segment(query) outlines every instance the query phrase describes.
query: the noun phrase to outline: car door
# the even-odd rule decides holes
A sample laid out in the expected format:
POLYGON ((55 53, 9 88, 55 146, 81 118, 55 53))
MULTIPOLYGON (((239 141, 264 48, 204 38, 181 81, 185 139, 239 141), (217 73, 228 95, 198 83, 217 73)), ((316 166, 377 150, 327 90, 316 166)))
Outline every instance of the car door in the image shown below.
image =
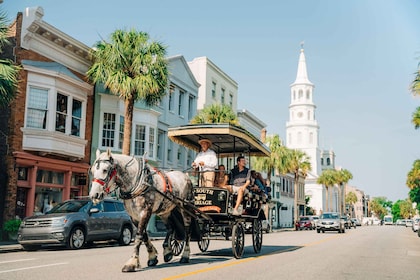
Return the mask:
POLYGON ((92 204, 91 209, 90 207, 88 215, 89 214, 87 223, 88 227, 88 239, 92 241, 95 240, 101 240, 103 235, 104 235, 105 222, 104 207, 103 202, 101 202, 94 205, 92 204))

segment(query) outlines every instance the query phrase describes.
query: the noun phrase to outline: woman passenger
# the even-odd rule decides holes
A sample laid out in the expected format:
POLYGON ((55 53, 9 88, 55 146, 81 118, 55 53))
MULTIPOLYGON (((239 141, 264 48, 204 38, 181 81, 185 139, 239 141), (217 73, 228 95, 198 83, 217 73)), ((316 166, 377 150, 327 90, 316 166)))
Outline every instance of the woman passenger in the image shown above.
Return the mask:
POLYGON ((229 177, 226 172, 225 166, 222 163, 220 166, 219 164, 218 170, 216 170, 215 180, 214 185, 217 187, 223 187, 227 185, 228 183, 229 177))

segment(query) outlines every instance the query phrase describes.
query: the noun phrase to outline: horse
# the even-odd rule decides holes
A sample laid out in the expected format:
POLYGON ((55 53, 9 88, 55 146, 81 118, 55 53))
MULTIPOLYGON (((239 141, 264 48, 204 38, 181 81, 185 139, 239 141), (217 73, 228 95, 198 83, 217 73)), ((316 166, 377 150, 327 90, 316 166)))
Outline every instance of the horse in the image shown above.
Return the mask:
POLYGON ((96 158, 90 169, 92 178, 89 196, 93 203, 98 203, 107 195, 114 192, 119 198, 124 200, 125 207, 137 229, 134 244, 134 250, 131 256, 122 268, 122 272, 133 272, 141 268, 139 257, 140 246, 144 242, 148 252, 148 266, 155 266, 158 262, 156 249, 150 241, 146 228, 152 214, 159 216, 167 227, 167 233, 163 245, 164 262, 169 262, 174 256, 170 243, 173 233, 177 240, 186 240, 180 263, 189 263, 190 251, 191 223, 192 217, 184 206, 193 199, 193 185, 188 175, 180 171, 171 171, 165 172, 151 168, 147 163, 144 155, 140 159, 125 155, 112 154, 109 149, 105 152, 96 151, 96 158))

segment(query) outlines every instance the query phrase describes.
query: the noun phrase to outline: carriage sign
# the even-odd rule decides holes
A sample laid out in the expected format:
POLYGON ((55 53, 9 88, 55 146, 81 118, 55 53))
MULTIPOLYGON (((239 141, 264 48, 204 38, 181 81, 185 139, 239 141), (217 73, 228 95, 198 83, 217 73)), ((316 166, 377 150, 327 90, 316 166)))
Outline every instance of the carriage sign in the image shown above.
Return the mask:
POLYGON ((227 213, 227 203, 228 195, 227 190, 218 188, 201 187, 203 188, 194 188, 194 203, 196 207, 200 210, 204 212, 221 213, 227 213))

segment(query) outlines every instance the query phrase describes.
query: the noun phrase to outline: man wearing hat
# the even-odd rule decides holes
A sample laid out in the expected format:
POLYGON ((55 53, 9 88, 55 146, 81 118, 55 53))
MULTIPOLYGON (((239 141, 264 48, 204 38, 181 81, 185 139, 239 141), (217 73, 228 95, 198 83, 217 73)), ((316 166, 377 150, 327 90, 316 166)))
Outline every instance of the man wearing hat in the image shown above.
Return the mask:
POLYGON ((214 184, 215 173, 214 172, 217 165, 217 158, 216 154, 210 147, 213 143, 208 139, 201 139, 198 141, 201 147, 201 151, 197 155, 192 165, 195 169, 199 168, 201 172, 201 186, 208 187, 212 187, 214 184))

